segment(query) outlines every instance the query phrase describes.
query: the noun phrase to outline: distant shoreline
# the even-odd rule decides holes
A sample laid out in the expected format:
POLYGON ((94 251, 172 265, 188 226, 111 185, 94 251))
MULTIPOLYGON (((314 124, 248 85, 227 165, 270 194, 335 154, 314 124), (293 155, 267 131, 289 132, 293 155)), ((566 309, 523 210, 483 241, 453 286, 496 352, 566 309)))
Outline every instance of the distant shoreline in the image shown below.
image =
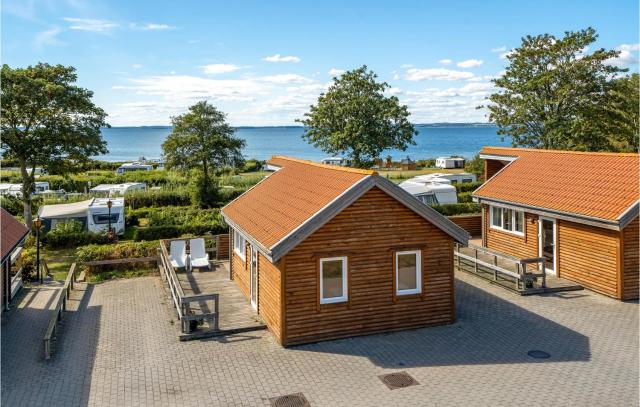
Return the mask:
MULTIPOLYGON (((441 123, 415 123, 414 126, 419 127, 498 127, 494 124, 485 122, 461 123, 455 123, 443 122, 441 123)), ((303 126, 293 125, 272 125, 270 126, 231 126, 235 129, 257 129, 268 128, 279 129, 277 128, 294 129, 303 128, 303 126)), ((141 126, 111 126, 112 129, 129 129, 127 128, 136 129, 160 129, 171 128, 171 125, 143 125, 141 126)))

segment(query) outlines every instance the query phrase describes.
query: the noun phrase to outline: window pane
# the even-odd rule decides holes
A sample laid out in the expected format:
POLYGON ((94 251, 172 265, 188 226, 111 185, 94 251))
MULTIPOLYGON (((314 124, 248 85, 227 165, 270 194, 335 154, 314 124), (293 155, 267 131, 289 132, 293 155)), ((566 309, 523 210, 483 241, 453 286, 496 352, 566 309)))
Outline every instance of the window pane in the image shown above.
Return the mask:
POLYGON ((515 231, 523 233, 524 231, 524 213, 516 210, 515 215, 515 231))
POLYGON ((409 254, 400 254, 397 256, 398 282, 398 290, 402 290, 417 289, 417 284, 416 268, 417 257, 415 253, 411 253, 409 254))
POLYGON ((501 208, 496 207, 492 207, 492 224, 493 226, 502 227, 502 212, 501 208))
POLYGON ((342 260, 322 261, 322 269, 323 289, 322 298, 330 298, 341 297, 344 295, 342 282, 343 278, 343 264, 342 260))
MULTIPOLYGON (((108 224, 109 222, 109 214, 94 214, 93 216, 93 220, 95 224, 108 224)), ((117 223, 119 218, 119 214, 115 213, 111 215, 111 223, 117 223)))
POLYGON ((512 230, 513 225, 512 224, 512 210, 510 209, 503 209, 503 228, 506 230, 512 230))

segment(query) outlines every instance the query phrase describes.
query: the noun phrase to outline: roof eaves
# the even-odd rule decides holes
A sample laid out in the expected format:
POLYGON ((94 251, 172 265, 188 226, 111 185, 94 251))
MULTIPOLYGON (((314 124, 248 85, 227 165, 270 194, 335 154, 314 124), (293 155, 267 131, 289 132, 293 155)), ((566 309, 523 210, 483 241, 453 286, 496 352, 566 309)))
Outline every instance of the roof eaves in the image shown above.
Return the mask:
POLYGON ((620 224, 620 228, 624 228, 634 219, 640 214, 640 199, 631 205, 617 218, 620 224))

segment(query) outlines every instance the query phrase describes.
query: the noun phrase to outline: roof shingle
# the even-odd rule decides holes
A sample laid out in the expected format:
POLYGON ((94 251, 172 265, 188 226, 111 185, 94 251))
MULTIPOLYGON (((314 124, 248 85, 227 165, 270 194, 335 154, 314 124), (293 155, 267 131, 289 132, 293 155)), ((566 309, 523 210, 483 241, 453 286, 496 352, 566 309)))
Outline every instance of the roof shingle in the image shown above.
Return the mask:
POLYGON ((518 157, 474 192, 475 197, 491 199, 613 221, 617 220, 639 199, 640 191, 638 172, 640 163, 638 154, 628 153, 599 153, 494 147, 484 147, 480 154, 510 157, 518 157))
POLYGON ((8 212, 4 208, 0 208, 0 225, 1 229, 0 238, 0 250, 2 261, 9 255, 12 250, 25 236, 30 231, 25 225, 21 223, 8 212))

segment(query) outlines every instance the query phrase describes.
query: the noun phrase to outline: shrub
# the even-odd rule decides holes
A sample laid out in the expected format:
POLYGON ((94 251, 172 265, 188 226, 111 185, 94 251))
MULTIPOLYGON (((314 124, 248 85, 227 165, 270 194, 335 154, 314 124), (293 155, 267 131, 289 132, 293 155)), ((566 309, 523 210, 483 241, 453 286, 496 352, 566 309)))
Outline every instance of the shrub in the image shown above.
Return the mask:
POLYGON ((180 237, 185 235, 200 236, 212 234, 214 235, 226 233, 228 230, 228 226, 221 222, 217 223, 201 224, 173 225, 154 226, 146 227, 140 227, 135 230, 133 237, 135 241, 166 239, 180 237))
POLYGON ((475 203, 455 203, 457 204, 432 205, 433 210, 434 209, 443 215, 448 216, 460 215, 465 214, 477 214, 481 213, 479 205, 475 203))
POLYGON ((4 195, 0 197, 0 207, 1 207, 8 211, 11 215, 15 216, 23 213, 23 204, 21 200, 13 196, 9 195, 4 195))
POLYGON ((473 202, 472 197, 472 192, 460 192, 462 193, 458 193, 458 202, 461 203, 469 203, 473 202))
POLYGON ((125 195, 125 202, 130 208, 134 208, 157 206, 184 206, 191 205, 191 200, 190 191, 185 188, 177 188, 179 189, 161 190, 131 191, 125 195))
POLYGON ((190 184, 191 196, 191 203, 196 206, 202 208, 210 208, 215 207, 219 199, 217 182, 212 178, 201 175, 197 175, 193 180, 194 181, 190 184))
POLYGON ((472 192, 483 184, 480 180, 476 182, 462 183, 456 183, 455 186, 458 193, 467 192, 472 192))
POLYGON ((260 171, 265 162, 253 159, 252 159, 245 161, 243 171, 246 172, 251 172, 260 171))
POLYGON ((485 166, 484 160, 480 158, 479 154, 476 154, 473 159, 466 161, 464 169, 467 172, 475 174, 479 180, 483 180, 484 176, 484 164, 485 166))
POLYGON ((434 159, 427 159, 423 160, 417 160, 416 163, 417 166, 423 168, 430 168, 435 167, 435 164, 436 160, 434 159))
POLYGON ((25 247, 22 252, 21 256, 22 266, 23 279, 27 281, 33 281, 36 277, 36 247, 25 247))
MULTIPOLYGON (((90 245, 79 247, 76 252, 76 261, 80 263, 105 260, 113 260, 129 258, 139 258, 156 256, 160 244, 156 241, 150 241, 148 242, 128 242, 106 245, 90 245)), ((88 276, 98 272, 110 270, 130 270, 148 268, 155 265, 155 261, 147 263, 128 263, 112 265, 96 266, 84 266, 88 276)))
POLYGON ((43 242, 50 248, 63 248, 74 247, 79 245, 94 244, 104 244, 109 243, 108 237, 104 234, 90 232, 83 230, 82 223, 75 221, 62 222, 58 224, 43 237, 43 242))

